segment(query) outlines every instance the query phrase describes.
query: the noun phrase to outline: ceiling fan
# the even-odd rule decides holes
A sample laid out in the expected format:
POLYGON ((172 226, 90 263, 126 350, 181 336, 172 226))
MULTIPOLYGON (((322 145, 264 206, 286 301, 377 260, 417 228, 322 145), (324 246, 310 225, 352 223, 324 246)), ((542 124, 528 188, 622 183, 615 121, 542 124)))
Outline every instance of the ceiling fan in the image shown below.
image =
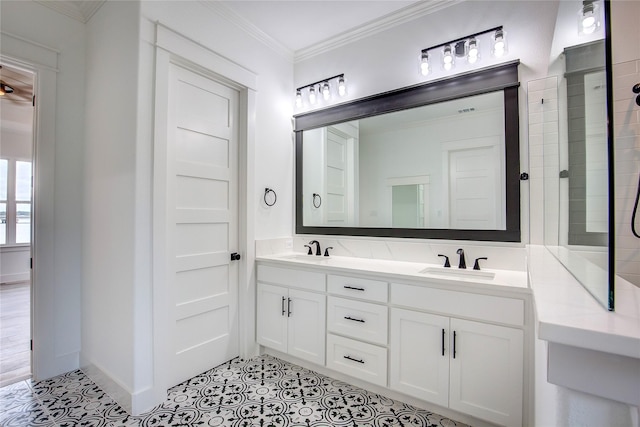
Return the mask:
POLYGON ((25 104, 33 102, 33 96, 34 92, 33 87, 33 76, 23 72, 0 65, 0 100, 3 102, 9 102, 15 104, 25 104))

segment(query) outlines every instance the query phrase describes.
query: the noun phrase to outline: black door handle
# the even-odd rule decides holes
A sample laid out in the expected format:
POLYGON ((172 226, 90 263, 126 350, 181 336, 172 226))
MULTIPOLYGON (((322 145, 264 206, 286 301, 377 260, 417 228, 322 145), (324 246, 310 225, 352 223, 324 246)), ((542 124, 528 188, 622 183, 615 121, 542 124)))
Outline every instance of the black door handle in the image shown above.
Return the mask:
POLYGON ((239 253, 233 252, 235 253, 231 253, 230 257, 231 261, 241 260, 241 255, 239 253))
POLYGON ((442 332, 442 356, 445 356, 445 330, 443 327, 442 332))
POLYGON ((291 302, 292 302, 291 298, 288 298, 287 311, 288 309, 287 317, 291 317, 292 312, 291 311, 291 302))
POLYGON ((457 358, 456 357, 456 333, 454 330, 453 335, 453 359, 457 358))
POLYGON ((282 303, 281 305, 282 311, 282 316, 286 315, 285 314, 285 298, 283 295, 282 299, 282 303))

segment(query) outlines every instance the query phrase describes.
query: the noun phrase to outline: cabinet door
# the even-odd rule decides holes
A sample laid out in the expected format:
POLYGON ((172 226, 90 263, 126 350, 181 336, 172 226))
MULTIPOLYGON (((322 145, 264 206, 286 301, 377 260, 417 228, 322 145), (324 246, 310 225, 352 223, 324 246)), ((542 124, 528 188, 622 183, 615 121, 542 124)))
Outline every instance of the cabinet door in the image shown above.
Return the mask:
POLYGON ((325 340, 326 296, 322 294, 318 294, 294 289, 289 289, 289 309, 290 315, 288 325, 288 353, 294 356, 316 363, 320 365, 324 365, 325 355, 325 340))
POLYGON ((523 367, 523 331, 521 330, 451 318, 451 330, 455 335, 455 358, 452 349, 450 382, 450 408, 502 425, 510 427, 522 425, 523 367))
POLYGON ((287 352, 287 298, 288 292, 287 288, 260 283, 257 283, 257 342, 262 345, 283 352, 287 352))
POLYGON ((391 309, 390 347, 390 384, 391 388, 445 407, 448 405, 449 383, 449 351, 448 344, 449 318, 435 315, 400 309, 391 309))

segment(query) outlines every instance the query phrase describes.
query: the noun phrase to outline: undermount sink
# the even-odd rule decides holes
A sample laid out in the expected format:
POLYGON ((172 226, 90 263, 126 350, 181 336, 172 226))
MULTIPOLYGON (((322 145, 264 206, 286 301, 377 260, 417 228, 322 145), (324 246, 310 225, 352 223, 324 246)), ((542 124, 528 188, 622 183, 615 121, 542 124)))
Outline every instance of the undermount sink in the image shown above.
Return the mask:
POLYGON ((330 259, 332 257, 328 256, 329 257, 321 256, 310 255, 298 254, 293 254, 291 255, 286 255, 281 257, 282 259, 293 260, 308 261, 315 262, 319 262, 330 259))
POLYGON ((449 268, 441 267, 428 267, 418 272, 421 274, 430 274, 446 276, 450 277, 469 278, 474 278, 487 280, 491 280, 495 278, 495 273, 493 272, 469 269, 460 269, 453 267, 449 268))

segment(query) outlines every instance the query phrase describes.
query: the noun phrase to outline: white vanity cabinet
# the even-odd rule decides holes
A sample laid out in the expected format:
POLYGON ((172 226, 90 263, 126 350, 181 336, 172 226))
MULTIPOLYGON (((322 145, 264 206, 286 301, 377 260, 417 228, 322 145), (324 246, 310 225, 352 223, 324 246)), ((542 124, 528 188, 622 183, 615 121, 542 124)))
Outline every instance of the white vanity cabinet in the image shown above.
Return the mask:
POLYGON ((390 349, 390 388, 482 419, 506 426, 522 426, 524 360, 523 356, 524 332, 517 326, 522 326, 524 321, 524 301, 488 295, 479 295, 400 284, 391 284, 391 302, 410 308, 391 308, 390 349), (450 314, 465 313, 465 317, 476 317, 479 321, 423 312, 419 310, 450 314), (485 323, 490 321, 503 323, 514 327, 485 323))
POLYGON ((258 270, 257 297, 257 342, 262 345, 323 366, 325 357, 326 311, 325 275, 321 273, 259 265, 258 270))

